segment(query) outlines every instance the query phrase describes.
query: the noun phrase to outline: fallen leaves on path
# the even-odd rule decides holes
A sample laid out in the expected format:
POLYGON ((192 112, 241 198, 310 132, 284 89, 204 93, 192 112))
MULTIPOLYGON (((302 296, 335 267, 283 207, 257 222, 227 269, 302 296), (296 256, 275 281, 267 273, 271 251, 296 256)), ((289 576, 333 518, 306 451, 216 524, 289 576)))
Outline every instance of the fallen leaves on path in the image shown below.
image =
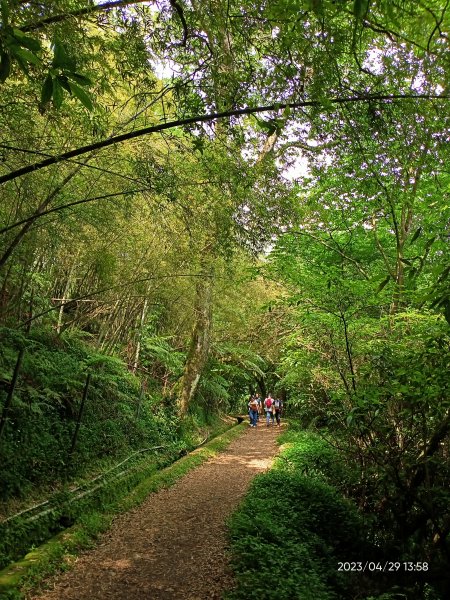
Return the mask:
POLYGON ((277 450, 275 441, 279 428, 261 426, 250 428, 230 444, 226 450, 186 475, 173 486, 151 495, 137 508, 117 518, 112 527, 101 539, 97 547, 79 557, 71 570, 48 583, 50 589, 31 600, 219 600, 224 591, 234 586, 226 555, 227 541, 225 521, 243 497, 252 479, 259 473, 269 468, 277 450))

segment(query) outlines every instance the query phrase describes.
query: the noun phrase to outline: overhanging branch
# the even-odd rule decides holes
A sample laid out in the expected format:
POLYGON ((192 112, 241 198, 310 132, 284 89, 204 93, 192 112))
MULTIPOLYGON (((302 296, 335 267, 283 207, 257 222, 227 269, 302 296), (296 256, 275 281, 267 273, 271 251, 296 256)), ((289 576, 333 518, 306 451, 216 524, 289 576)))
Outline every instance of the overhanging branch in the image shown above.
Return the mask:
POLYGON ((327 100, 325 104, 319 101, 308 101, 285 103, 277 103, 265 106, 243 108, 195 116, 162 123, 116 136, 75 149, 43 160, 14 171, 0 177, 0 184, 10 181, 29 173, 34 172, 46 167, 105 147, 150 134, 182 126, 232 117, 274 111, 287 108, 296 109, 296 108, 315 107, 323 105, 325 110, 328 105, 335 105, 371 101, 375 100, 389 102, 400 100, 420 100, 449 99, 450 96, 423 94, 416 95, 394 94, 390 95, 378 94, 372 95, 356 96, 345 98, 334 98, 327 100))
POLYGON ((132 195, 148 191, 148 187, 139 189, 128 190, 120 192, 107 194, 95 197, 87 198, 69 203, 59 206, 54 207, 50 209, 35 213, 29 217, 16 222, 0 229, 0 235, 5 233, 19 226, 30 222, 30 221, 34 222, 44 216, 76 206, 100 200, 115 198, 121 196, 132 195))
POLYGON ((114 0, 116 1, 111 1, 100 4, 90 4, 89 6, 76 10, 58 14, 43 18, 38 21, 21 26, 19 29, 24 32, 28 32, 40 29, 50 24, 62 22, 72 17, 81 17, 95 12, 99 12, 116 8, 120 8, 137 4, 142 4, 148 0, 114 0))

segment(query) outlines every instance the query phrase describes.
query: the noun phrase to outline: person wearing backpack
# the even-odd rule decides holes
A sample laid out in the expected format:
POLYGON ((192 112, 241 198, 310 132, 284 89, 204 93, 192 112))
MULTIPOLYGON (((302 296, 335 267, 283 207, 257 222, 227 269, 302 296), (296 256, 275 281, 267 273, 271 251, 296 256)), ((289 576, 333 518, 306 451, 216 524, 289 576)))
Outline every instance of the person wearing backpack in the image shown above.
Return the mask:
POLYGON ((253 396, 252 395, 248 404, 249 413, 250 421, 250 426, 252 427, 256 427, 257 423, 258 411, 258 406, 257 399, 253 396))
POLYGON ((264 409, 266 413, 266 420, 267 428, 270 424, 270 421, 274 426, 273 398, 270 393, 267 398, 264 401, 264 409))
POLYGON ((280 420, 283 404, 281 400, 279 399, 274 399, 273 404, 275 414, 275 418, 278 426, 280 426, 280 420))

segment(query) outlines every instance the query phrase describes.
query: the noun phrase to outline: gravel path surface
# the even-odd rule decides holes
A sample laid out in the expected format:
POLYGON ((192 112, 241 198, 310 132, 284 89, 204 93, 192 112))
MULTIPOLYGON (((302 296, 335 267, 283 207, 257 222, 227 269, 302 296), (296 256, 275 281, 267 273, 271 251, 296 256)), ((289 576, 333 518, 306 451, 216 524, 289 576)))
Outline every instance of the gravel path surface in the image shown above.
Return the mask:
POLYGON ((97 547, 79 557, 70 571, 54 579, 50 584, 50 590, 32 599, 35 600, 218 600, 225 590, 232 588, 233 580, 226 558, 227 543, 225 521, 237 506, 255 475, 269 468, 277 450, 275 440, 280 428, 261 425, 256 428, 249 428, 224 451, 185 476, 172 487, 151 495, 137 508, 117 518, 112 527, 101 539, 97 547))

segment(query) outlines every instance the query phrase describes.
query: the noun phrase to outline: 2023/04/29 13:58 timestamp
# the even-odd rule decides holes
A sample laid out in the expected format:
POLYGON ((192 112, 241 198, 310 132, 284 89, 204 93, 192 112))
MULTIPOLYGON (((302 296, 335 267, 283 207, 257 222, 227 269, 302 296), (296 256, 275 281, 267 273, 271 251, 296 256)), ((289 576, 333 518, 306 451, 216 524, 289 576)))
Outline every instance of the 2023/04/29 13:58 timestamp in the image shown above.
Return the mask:
POLYGON ((428 562, 398 561, 384 561, 386 562, 367 561, 363 562, 356 561, 354 562, 338 562, 338 571, 349 572, 397 572, 401 571, 406 572, 415 572, 428 571, 429 567, 428 562))

